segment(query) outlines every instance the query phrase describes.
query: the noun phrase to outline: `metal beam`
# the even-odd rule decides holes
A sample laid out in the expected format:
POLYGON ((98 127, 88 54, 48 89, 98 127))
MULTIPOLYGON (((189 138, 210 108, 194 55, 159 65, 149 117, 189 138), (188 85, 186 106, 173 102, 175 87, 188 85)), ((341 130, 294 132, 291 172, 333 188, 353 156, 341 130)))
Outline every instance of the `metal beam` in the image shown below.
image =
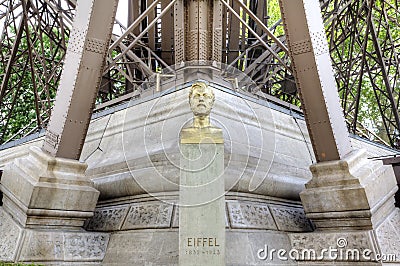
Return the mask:
MULTIPOLYGON (((169 5, 163 9, 160 14, 151 21, 146 28, 142 30, 140 34, 129 44, 126 51, 131 50, 141 39, 143 37, 148 33, 149 29, 150 29, 156 24, 158 20, 162 19, 162 18, 174 5, 177 0, 172 0, 171 3, 167 4, 169 5)), ((125 52, 115 56, 117 57, 113 59, 112 64, 116 63, 119 60, 124 56, 126 52, 125 52)))
MULTIPOLYGON (((20 21, 19 27, 18 27, 16 36, 12 49, 9 59, 7 63, 6 72, 4 77, 3 78, 0 88, 0 104, 6 92, 6 90, 11 74, 12 64, 13 64, 18 51, 18 48, 20 44, 23 32, 24 26, 24 21, 26 20, 25 15, 23 15, 20 21)), ((31 2, 28 2, 28 7, 26 8, 29 8, 29 3, 31 2)))
POLYGON ((184 1, 182 0, 177 0, 174 7, 174 53, 175 63, 176 65, 180 64, 185 61, 185 40, 186 36, 185 31, 185 12, 184 1))
POLYGON ((240 6, 242 9, 246 11, 246 12, 257 24, 281 49, 286 53, 288 53, 288 48, 274 35, 260 19, 243 3, 239 0, 236 0, 236 1, 240 6))
POLYGON ((112 50, 114 49, 128 36, 143 20, 145 18, 152 12, 157 5, 158 3, 158 1, 154 1, 146 10, 146 11, 141 14, 140 15, 126 30, 118 39, 116 39, 110 47, 109 49, 112 50))
POLYGON ((302 103, 302 106, 317 162, 343 159, 352 149, 349 136, 340 103, 335 80, 327 41, 318 0, 279 0, 285 31, 293 66, 293 70, 302 103))
POLYGON ((223 0, 220 1, 228 8, 228 9, 248 30, 253 36, 257 38, 260 43, 272 54, 279 63, 289 71, 291 71, 291 70, 279 55, 262 39, 243 19, 227 2, 223 0))
POLYGON ((77 3, 77 12, 73 23, 73 27, 70 38, 61 80, 57 93, 55 104, 46 134, 44 143, 42 149, 54 156, 59 157, 73 159, 79 159, 89 124, 100 82, 111 35, 116 11, 117 10, 118 0, 79 0, 77 3))
POLYGON ((222 60, 222 49, 223 19, 222 11, 223 7, 222 3, 218 0, 214 0, 213 3, 213 12, 212 25, 213 23, 212 30, 212 60, 217 62, 221 62, 222 60))

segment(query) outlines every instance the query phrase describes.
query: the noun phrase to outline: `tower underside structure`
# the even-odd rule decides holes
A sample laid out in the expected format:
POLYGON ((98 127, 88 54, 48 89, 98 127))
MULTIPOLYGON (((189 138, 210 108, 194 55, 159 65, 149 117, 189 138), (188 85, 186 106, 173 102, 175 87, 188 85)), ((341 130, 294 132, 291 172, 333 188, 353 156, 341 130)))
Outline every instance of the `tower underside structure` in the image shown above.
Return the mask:
MULTIPOLYGON (((211 113, 211 123, 223 131, 223 141, 219 143, 224 155, 218 157, 225 188, 221 202, 225 215, 226 265, 284 264, 293 265, 314 265, 336 263, 371 265, 400 261, 399 236, 400 213, 393 203, 397 185, 393 169, 374 158, 397 153, 400 123, 398 109, 399 99, 399 11, 397 1, 345 1, 291 0, 268 1, 216 0, 128 0, 124 6, 117 0, 0 0, 0 21, 5 22, 2 31, 0 106, 1 114, 0 187, 3 199, 0 209, 0 239, 0 262, 35 262, 53 265, 134 265, 139 264, 187 266, 177 260, 183 246, 188 255, 203 256, 190 239, 185 245, 178 245, 179 217, 182 170, 179 135, 190 123, 190 110, 186 99, 192 84, 200 82, 215 92, 215 107, 211 113), (273 258, 269 249, 299 252, 295 258, 281 253, 273 258), (379 142, 384 146, 352 138, 349 132, 379 142), (118 6, 128 12, 127 24, 117 14, 118 6), (333 258, 324 249, 339 249, 342 255, 333 258), (32 141, 22 144, 15 140, 28 135, 32 141), (316 255, 304 256, 311 248, 316 255), (384 261, 380 255, 391 256, 384 261)), ((218 256, 213 240, 206 255, 218 256)), ((194 236, 194 239, 212 239, 208 236, 194 236)))
MULTIPOLYGON (((119 5, 121 9, 127 9, 128 17, 116 17, 101 84, 96 102, 96 110, 103 109, 133 97, 140 97, 144 86, 154 75, 169 72, 171 66, 183 61, 198 60, 209 60, 223 63, 241 71, 256 82, 251 88, 239 88, 265 100, 282 101, 281 105, 301 106, 288 53, 278 1, 202 1, 198 6, 190 5, 190 1, 183 2, 130 0, 119 5), (196 43, 193 38, 198 30, 201 42, 208 39, 210 43, 196 43), (212 34, 214 38, 206 38, 207 34, 212 34), (182 35, 187 30, 187 36, 182 35)), ((352 133, 396 148, 400 125, 398 112, 399 98, 399 35, 397 29, 399 25, 399 9, 397 1, 320 1, 323 18, 338 89, 348 128, 352 133)), ((0 145, 37 132, 47 127, 62 69, 76 4, 75 0, 50 1, 40 0, 31 1, 3 0, 0 7, 1 39, 1 80, 0 98, 1 122, 0 145)))

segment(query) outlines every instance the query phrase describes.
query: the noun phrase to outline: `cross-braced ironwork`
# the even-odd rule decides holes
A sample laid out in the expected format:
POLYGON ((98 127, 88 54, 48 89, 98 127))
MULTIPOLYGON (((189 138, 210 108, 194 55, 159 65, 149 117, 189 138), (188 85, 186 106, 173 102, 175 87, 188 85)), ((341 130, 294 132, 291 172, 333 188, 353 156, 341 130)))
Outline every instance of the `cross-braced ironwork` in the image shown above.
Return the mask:
POLYGON ((0 53, 0 69, 1 73, 0 86, 0 140, 4 142, 11 139, 18 138, 45 127, 50 116, 50 112, 62 69, 62 64, 67 44, 74 7, 73 2, 38 0, 25 1, 13 0, 3 0, 0 5, 0 18, 3 25, 1 34, 0 53))
POLYGON ((342 104, 348 123, 349 129, 388 144, 399 149, 399 136, 400 122, 399 118, 400 70, 399 66, 400 38, 400 11, 398 1, 378 0, 337 0, 333 1, 325 1, 321 4, 330 44, 331 56, 333 60, 337 83, 342 100, 342 104), (372 129, 367 132, 366 128, 372 129), (371 132, 375 132, 372 137, 371 132))
MULTIPOLYGON (((399 71, 400 19, 398 2, 393 0, 323 0, 321 6, 338 86, 346 119, 351 132, 398 148, 399 120, 399 71)), ((58 83, 76 1, 58 0, 2 0, 0 4, 0 22, 4 25, 1 37, 1 122, 0 139, 3 143, 9 140, 18 138, 46 126, 55 92, 58 83)), ((173 71, 173 65, 184 57, 186 39, 180 39, 179 16, 186 16, 191 0, 178 1, 129 0, 129 6, 119 8, 127 8, 129 12, 127 25, 118 21, 126 18, 116 19, 107 59, 97 101, 97 110, 133 97, 140 97, 156 72, 158 80, 168 77, 173 71)), ((220 47, 211 47, 210 57, 219 58, 213 52, 219 48, 221 62, 242 71, 255 81, 256 86, 245 89, 259 97, 265 97, 265 93, 295 105, 300 106, 280 15, 278 0, 220 0, 222 18, 219 24, 222 28, 220 47)))

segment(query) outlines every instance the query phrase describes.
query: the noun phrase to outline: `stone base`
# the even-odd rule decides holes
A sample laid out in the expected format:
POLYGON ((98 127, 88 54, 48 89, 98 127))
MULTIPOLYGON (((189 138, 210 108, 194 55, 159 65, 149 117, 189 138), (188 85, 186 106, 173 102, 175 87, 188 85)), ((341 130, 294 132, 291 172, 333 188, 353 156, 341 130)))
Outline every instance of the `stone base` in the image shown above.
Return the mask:
MULTIPOLYGON (((86 226, 87 230, 109 232, 111 236, 105 257, 102 265, 178 265, 179 247, 179 209, 177 205, 170 204, 170 202, 178 202, 179 198, 178 193, 170 194, 160 193, 156 199, 148 195, 135 196, 100 202, 96 208, 94 217, 87 222, 86 226)), ((225 222, 226 248, 226 265, 234 266, 243 265, 297 265, 293 260, 279 260, 275 255, 273 259, 268 258, 262 259, 258 258, 257 252, 266 247, 277 250, 282 249, 290 250, 291 246, 287 232, 307 232, 312 231, 312 225, 306 217, 300 203, 281 199, 245 193, 231 193, 226 194, 225 209, 226 213, 225 222)))
POLYGON ((347 156, 344 160, 318 163, 310 167, 313 177, 311 181, 306 184, 306 189, 300 195, 307 217, 311 219, 315 224, 318 230, 367 230, 376 229, 389 214, 393 212, 394 208, 394 195, 397 190, 397 185, 393 170, 391 166, 384 166, 381 161, 369 160, 363 150, 356 150, 347 156))
POLYGON ((335 232, 294 233, 289 235, 292 246, 292 248, 298 252, 292 254, 299 256, 297 260, 300 265, 378 265, 386 264, 400 265, 400 210, 396 208, 376 230, 339 231, 335 232))
POLYGON ((3 207, 9 213, 24 227, 43 227, 47 228, 52 227, 65 227, 79 230, 86 219, 91 217, 95 208, 99 194, 97 190, 92 187, 92 181, 85 177, 86 164, 71 160, 50 157, 38 147, 31 147, 28 156, 16 159, 11 163, 5 167, 1 180, 1 189, 3 193, 3 207))
MULTIPOLYGON (((109 246, 106 255, 102 264, 104 266, 118 266, 149 265, 178 266, 178 244, 179 234, 177 229, 163 230, 157 229, 142 231, 132 230, 116 233, 111 235, 109 246)), ((262 249, 266 246, 277 249, 290 249, 290 242, 286 233, 274 231, 252 230, 230 230, 226 229, 226 266, 264 265, 296 265, 297 263, 292 260, 280 260, 276 257, 272 260, 267 259, 263 260, 257 257, 258 250, 262 249)))
POLYGON ((380 265, 387 263, 400 264, 400 211, 394 207, 394 195, 397 189, 396 181, 392 167, 384 166, 381 161, 376 161, 368 159, 363 150, 357 150, 348 155, 344 160, 320 163, 310 166, 313 176, 312 180, 306 184, 306 189, 300 195, 307 217, 313 221, 317 228, 315 232, 309 233, 290 233, 291 246, 296 252, 292 254, 297 256, 296 260, 301 265, 380 265))
MULTIPOLYGON (((376 237, 377 237, 381 253, 382 254, 396 254, 396 262, 400 265, 400 209, 396 208, 394 212, 377 228, 376 233, 376 237)), ((390 261, 385 261, 388 262, 390 261)))
POLYGON ((85 265, 85 263, 92 265, 100 264, 104 257, 107 247, 109 239, 109 234, 105 233, 100 233, 80 231, 28 229, 21 227, 3 208, 0 208, 0 262, 21 262, 42 264, 49 265, 85 265))

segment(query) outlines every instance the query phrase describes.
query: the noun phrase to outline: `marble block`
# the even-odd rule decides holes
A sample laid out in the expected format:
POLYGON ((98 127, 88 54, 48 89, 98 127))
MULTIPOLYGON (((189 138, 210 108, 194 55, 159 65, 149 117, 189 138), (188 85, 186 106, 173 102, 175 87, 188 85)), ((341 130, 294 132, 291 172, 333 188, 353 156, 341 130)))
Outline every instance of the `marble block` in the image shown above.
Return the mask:
POLYGON ((17 158, 5 167, 1 180, 1 189, 3 193, 3 207, 9 213, 24 227, 68 227, 78 229, 83 225, 86 219, 93 216, 93 212, 95 208, 99 194, 97 190, 93 188, 91 180, 85 176, 86 164, 72 160, 52 157, 45 153, 39 147, 31 147, 27 156, 21 158, 17 158))
POLYGON ((392 166, 384 166, 381 161, 368 159, 364 150, 355 150, 347 156, 344 160, 319 163, 315 164, 310 167, 313 177, 311 181, 306 184, 306 188, 300 195, 307 217, 311 219, 319 230, 367 230, 374 229, 394 211, 394 194, 397 190, 397 185, 392 166))
POLYGON ((225 194, 223 174, 224 166, 224 149, 223 144, 181 144, 181 171, 179 209, 179 266, 209 265, 220 266, 225 265, 225 194))

